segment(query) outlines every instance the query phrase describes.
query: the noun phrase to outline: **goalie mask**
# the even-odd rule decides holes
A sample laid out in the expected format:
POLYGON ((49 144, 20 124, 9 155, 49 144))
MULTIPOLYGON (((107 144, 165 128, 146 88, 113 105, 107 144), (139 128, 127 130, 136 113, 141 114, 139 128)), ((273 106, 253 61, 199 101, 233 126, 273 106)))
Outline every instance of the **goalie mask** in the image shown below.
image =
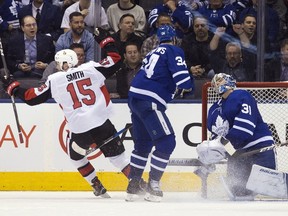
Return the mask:
POLYGON ((68 49, 63 49, 65 50, 58 51, 55 55, 55 60, 59 66, 61 70, 64 70, 63 66, 65 62, 66 63, 67 63, 69 69, 77 65, 78 61, 78 59, 77 55, 74 50, 68 49))
POLYGON ((162 25, 158 28, 157 33, 158 41, 159 39, 160 43, 164 42, 173 41, 175 40, 176 34, 174 27, 168 24, 164 24, 166 25, 162 25))
POLYGON ((219 73, 214 76, 211 82, 212 87, 214 88, 215 92, 221 95, 225 93, 227 91, 231 89, 235 89, 236 87, 236 80, 230 75, 223 73, 219 73))

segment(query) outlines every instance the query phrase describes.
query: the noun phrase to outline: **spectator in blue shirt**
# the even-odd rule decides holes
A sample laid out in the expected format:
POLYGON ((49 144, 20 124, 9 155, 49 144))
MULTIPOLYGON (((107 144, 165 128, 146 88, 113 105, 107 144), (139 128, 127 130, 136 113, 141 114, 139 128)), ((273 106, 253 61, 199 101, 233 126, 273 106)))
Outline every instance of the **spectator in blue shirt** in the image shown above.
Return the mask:
POLYGON ((57 52, 63 49, 68 49, 72 43, 79 43, 83 44, 85 53, 85 57, 86 61, 89 61, 94 60, 94 39, 92 33, 85 29, 84 16, 79 12, 74 12, 69 15, 69 17, 70 23, 69 23, 71 30, 61 35, 57 41, 55 47, 56 45, 56 52, 57 52))

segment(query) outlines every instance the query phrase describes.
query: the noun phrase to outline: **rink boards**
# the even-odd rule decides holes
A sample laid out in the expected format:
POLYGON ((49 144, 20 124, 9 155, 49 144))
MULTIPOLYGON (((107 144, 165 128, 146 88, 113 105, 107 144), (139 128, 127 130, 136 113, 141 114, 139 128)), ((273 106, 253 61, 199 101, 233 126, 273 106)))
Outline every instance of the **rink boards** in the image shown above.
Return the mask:
MULTIPOLYGON (((58 105, 52 102, 32 107, 20 102, 17 103, 17 109, 24 139, 24 143, 20 144, 12 106, 9 100, 1 103, 0 146, 0 190, 47 190, 51 191, 58 190, 90 190, 89 186, 78 173, 71 164, 67 155, 66 142, 67 130, 69 130, 64 119, 63 113, 58 105)), ((196 157, 195 148, 190 145, 195 145, 201 141, 201 103, 182 103, 180 104, 169 104, 167 113, 174 127, 177 139, 177 146, 172 156, 176 158, 192 158, 196 157)), ((170 191, 181 191, 198 190, 200 186, 200 180, 192 173, 194 169, 191 167, 168 167, 167 172, 163 178, 163 189, 170 191)), ((95 167, 98 175, 109 190, 124 190, 127 185, 127 181, 125 177, 104 158, 100 151, 96 151, 95 154, 91 154, 90 160, 95 167)), ((114 106, 114 112, 111 119, 118 130, 122 129, 125 125, 131 123, 129 110, 126 103, 117 103, 112 105, 114 106)), ((122 138, 128 155, 132 150, 133 144, 129 130, 122 138)), ((148 167, 144 176, 147 177, 148 167)), ((85 122, 79 122, 79 124, 85 124, 85 122)))
MULTIPOLYGON (((0 190, 41 190, 54 191, 61 190, 65 191, 92 190, 87 183, 78 173, 72 165, 67 155, 66 142, 67 130, 69 130, 65 122, 63 114, 59 106, 53 102, 31 107, 23 103, 18 102, 17 106, 19 118, 22 128, 22 132, 24 136, 24 142, 20 144, 12 106, 9 100, 1 103, 0 144, 0 190)), ((167 112, 175 131, 177 144, 175 150, 172 155, 172 158, 197 158, 195 147, 201 140, 201 102, 190 102, 184 103, 177 103, 169 104, 167 112)), ((200 179, 192 173, 196 167, 168 166, 162 180, 162 189, 168 191, 195 191, 200 190, 200 179)), ((108 190, 125 190, 127 186, 127 179, 115 168, 110 163, 98 150, 88 158, 94 166, 99 177, 108 190)), ((111 119, 117 130, 121 130, 127 124, 131 123, 129 110, 126 103, 114 103, 114 113, 111 119)), ((128 155, 133 150, 133 144, 129 130, 122 138, 128 155)), ((149 169, 148 166, 145 173, 146 180, 149 169)), ((79 124, 85 124, 85 122, 79 122, 79 124)))

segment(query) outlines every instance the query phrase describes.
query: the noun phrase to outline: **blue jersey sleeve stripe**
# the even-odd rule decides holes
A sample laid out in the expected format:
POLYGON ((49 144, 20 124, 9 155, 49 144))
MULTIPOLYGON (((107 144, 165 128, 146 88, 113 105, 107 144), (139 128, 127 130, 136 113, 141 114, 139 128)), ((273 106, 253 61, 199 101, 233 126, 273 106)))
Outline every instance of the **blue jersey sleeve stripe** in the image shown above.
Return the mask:
POLYGON ((238 121, 246 123, 254 127, 255 129, 256 125, 254 123, 246 119, 241 118, 237 117, 236 116, 235 121, 238 121))
POLYGON ((266 141, 270 141, 274 142, 273 137, 271 136, 266 136, 262 137, 258 139, 248 143, 248 144, 243 147, 243 149, 245 149, 253 146, 259 143, 266 142, 266 141))
POLYGON ((234 125, 233 127, 234 129, 242 131, 251 135, 252 137, 253 133, 251 130, 248 130, 245 128, 234 125))
POLYGON ((173 74, 173 78, 174 78, 180 75, 184 74, 188 74, 187 70, 181 70, 183 71, 179 71, 173 74))
POLYGON ((190 80, 190 77, 188 77, 186 78, 181 80, 176 83, 177 86, 179 86, 183 83, 185 83, 185 82, 190 80))

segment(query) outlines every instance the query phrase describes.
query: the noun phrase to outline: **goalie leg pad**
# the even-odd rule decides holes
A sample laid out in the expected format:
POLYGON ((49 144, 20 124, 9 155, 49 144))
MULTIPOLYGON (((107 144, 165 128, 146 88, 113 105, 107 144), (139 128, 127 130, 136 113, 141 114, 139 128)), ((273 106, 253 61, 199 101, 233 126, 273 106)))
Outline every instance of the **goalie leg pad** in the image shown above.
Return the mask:
POLYGON ((260 194, 273 197, 280 198, 288 198, 287 193, 287 174, 282 172, 257 165, 254 164, 251 171, 246 187, 248 189, 260 194))

